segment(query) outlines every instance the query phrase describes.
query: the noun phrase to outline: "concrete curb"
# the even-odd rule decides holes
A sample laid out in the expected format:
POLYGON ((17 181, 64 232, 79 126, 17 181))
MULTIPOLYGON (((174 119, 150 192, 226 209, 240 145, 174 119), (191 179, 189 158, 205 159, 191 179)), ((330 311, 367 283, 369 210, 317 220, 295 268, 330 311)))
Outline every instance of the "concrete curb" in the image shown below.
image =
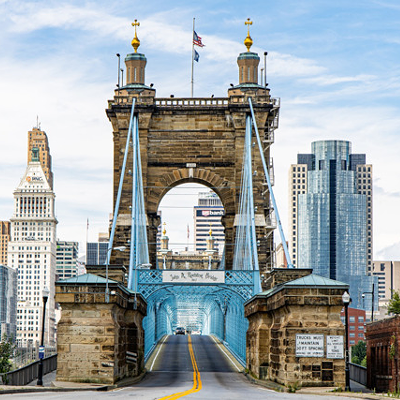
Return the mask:
POLYGON ((251 382, 258 385, 262 386, 275 391, 278 392, 288 392, 288 389, 284 386, 272 381, 266 380, 260 380, 256 378, 255 378, 247 372, 243 372, 244 376, 251 382))

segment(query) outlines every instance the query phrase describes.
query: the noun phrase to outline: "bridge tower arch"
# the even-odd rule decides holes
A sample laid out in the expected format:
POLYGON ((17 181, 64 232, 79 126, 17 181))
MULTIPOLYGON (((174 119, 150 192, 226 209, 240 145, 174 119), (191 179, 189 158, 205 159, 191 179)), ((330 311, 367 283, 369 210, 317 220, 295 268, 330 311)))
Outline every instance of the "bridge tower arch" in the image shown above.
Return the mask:
MULTIPOLYGON (((270 155, 270 148, 274 138, 273 132, 277 125, 279 110, 279 100, 271 98, 269 87, 257 84, 259 56, 248 49, 237 58, 239 70, 239 84, 229 88, 227 97, 193 98, 157 98, 153 85, 148 86, 142 81, 138 82, 129 80, 125 86, 116 88, 114 97, 109 103, 106 111, 113 128, 114 156, 114 206, 116 202, 123 161, 133 99, 135 99, 135 114, 138 118, 139 138, 148 238, 150 263, 156 268, 156 250, 155 237, 160 221, 157 211, 158 205, 164 194, 173 187, 182 183, 198 182, 213 189, 222 200, 226 215, 221 219, 225 229, 226 242, 233 244, 239 208, 246 126, 246 117, 250 112, 248 98, 252 99, 257 126, 264 127, 261 133, 269 175, 273 177, 273 164, 270 155)), ((274 260, 273 230, 277 227, 268 187, 265 178, 260 154, 256 148, 253 155, 253 192, 258 253, 258 260, 261 272, 272 268, 274 260)), ((113 246, 125 246, 130 238, 132 193, 132 177, 127 173, 124 180, 113 246)), ((127 71, 144 70, 147 60, 135 47, 135 53, 128 54, 125 60, 127 71)), ((129 252, 112 252, 110 264, 129 264, 129 252)), ((225 246, 225 269, 232 269, 234 246, 225 246)), ((132 165, 132 153, 128 157, 128 165, 132 165)))

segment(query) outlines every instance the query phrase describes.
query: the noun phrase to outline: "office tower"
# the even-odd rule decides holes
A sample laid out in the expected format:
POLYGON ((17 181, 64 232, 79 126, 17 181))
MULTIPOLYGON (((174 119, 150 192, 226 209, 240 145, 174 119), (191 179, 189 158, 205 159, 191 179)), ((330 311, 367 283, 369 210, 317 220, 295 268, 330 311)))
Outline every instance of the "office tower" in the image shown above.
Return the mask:
POLYGON ((98 242, 90 242, 86 243, 86 265, 103 265, 106 263, 106 259, 109 242, 109 237, 108 233, 99 233, 98 242))
POLYGON ((0 338, 3 338, 3 335, 12 336, 15 340, 16 336, 16 325, 17 303, 17 271, 14 269, 0 264, 0 334, 0 338))
POLYGON ((221 218, 224 214, 224 209, 221 201, 215 192, 211 191, 207 192, 200 192, 198 195, 198 205, 194 207, 194 237, 195 251, 203 252, 207 250, 207 245, 206 241, 210 234, 210 229, 212 230, 212 234, 216 248, 221 253, 222 253, 225 241, 224 228, 221 222, 221 218))
POLYGON ((373 261, 373 275, 378 277, 378 294, 380 303, 388 303, 392 299, 393 291, 400 291, 400 261, 373 261))
POLYGON ((28 132, 28 163, 32 161, 32 151, 34 148, 38 149, 38 157, 41 165, 46 177, 48 183, 51 189, 53 189, 53 182, 52 161, 48 140, 46 133, 38 127, 34 127, 31 131, 28 132))
POLYGON ((39 158, 39 149, 33 147, 31 160, 28 164, 26 171, 18 187, 14 192, 14 213, 11 219, 11 237, 8 248, 8 265, 18 270, 18 287, 17 292, 18 296, 17 313, 17 339, 20 345, 34 344, 41 341, 43 303, 42 302, 42 292, 45 287, 50 291, 46 309, 45 332, 45 345, 55 346, 55 305, 54 298, 55 290, 56 254, 56 229, 57 221, 55 217, 55 195, 47 179, 39 158))
POLYGON ((73 277, 77 275, 77 265, 79 244, 78 242, 68 241, 62 241, 58 240, 56 250, 56 270, 57 280, 61 280, 66 279, 73 277))
POLYGON ((352 154, 350 141, 313 141, 311 154, 299 154, 295 165, 291 165, 289 176, 290 223, 289 228, 289 245, 293 263, 298 267, 312 267, 315 273, 333 279, 349 283, 353 301, 352 305, 360 304, 362 293, 371 289, 373 280, 366 275, 372 275, 372 166, 366 164, 366 154, 352 154))
MULTIPOLYGON (((276 267, 279 268, 287 268, 287 261, 283 246, 282 247, 282 243, 279 243, 276 248, 276 267)), ((286 243, 287 245, 289 244, 287 243, 286 243)))
POLYGON ((10 222, 8 221, 0 221, 0 265, 7 265, 8 257, 7 259, 8 249, 8 244, 10 237, 10 222))

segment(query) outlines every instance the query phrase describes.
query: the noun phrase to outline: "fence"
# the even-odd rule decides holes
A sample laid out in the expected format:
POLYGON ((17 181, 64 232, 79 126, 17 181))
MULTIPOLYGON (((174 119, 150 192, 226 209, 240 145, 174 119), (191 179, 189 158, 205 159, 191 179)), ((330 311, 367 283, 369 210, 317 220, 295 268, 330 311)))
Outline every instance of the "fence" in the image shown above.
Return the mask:
MULTIPOLYGON (((37 342, 36 345, 32 345, 27 347, 17 347, 14 352, 14 355, 11 360, 12 363, 16 369, 32 363, 33 362, 39 360, 39 346, 37 342)), ((57 353, 57 347, 51 347, 45 346, 45 357, 48 357, 57 353)))
MULTIPOLYGON (((39 360, 34 362, 16 370, 6 373, 0 375, 1 380, 3 384, 15 386, 24 386, 28 384, 34 380, 38 378, 38 372, 39 360)), ((57 369, 57 354, 43 359, 43 375, 44 375, 57 369)))
POLYGON ((367 368, 356 364, 350 363, 349 362, 350 378, 350 379, 361 384, 365 386, 367 385, 367 368))

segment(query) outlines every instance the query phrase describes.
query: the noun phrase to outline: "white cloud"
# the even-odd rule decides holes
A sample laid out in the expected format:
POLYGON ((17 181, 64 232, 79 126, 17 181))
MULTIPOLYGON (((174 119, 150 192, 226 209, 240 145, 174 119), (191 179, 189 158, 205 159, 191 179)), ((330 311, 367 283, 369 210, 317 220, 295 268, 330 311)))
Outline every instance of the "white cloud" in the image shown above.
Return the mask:
POLYGON ((377 254, 377 258, 378 260, 387 261, 400 261, 399 250, 400 252, 400 241, 397 242, 392 244, 380 250, 377 254))
POLYGON ((370 84, 372 80, 376 80, 376 77, 369 75, 348 76, 346 77, 337 77, 330 75, 321 76, 303 79, 303 82, 309 84, 314 84, 323 86, 339 84, 348 83, 359 82, 365 84, 370 84))

